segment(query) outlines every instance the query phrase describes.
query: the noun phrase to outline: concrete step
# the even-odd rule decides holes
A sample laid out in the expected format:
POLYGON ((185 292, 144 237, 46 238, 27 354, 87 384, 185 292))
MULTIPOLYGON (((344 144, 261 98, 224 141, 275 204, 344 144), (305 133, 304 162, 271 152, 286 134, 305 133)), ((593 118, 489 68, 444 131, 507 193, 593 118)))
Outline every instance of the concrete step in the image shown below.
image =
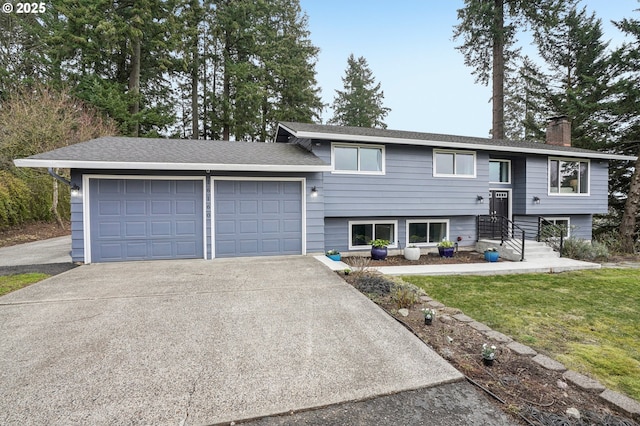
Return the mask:
MULTIPOLYGON (((520 248, 522 243, 521 240, 512 240, 504 245, 500 246, 500 241, 492 240, 481 240, 476 243, 476 250, 482 252, 489 248, 496 248, 502 258, 514 261, 521 261, 521 256, 518 250, 511 247, 514 246, 520 248)), ((560 257, 559 253, 555 251, 549 246, 544 243, 533 241, 525 240, 525 260, 555 259, 560 257)))

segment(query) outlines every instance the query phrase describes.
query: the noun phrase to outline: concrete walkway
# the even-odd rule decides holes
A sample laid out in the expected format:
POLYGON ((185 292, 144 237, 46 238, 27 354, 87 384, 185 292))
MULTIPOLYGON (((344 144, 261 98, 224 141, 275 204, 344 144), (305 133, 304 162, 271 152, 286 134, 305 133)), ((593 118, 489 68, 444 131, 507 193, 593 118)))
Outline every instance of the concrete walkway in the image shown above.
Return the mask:
MULTIPOLYGON (((554 273, 590 269, 599 269, 603 266, 597 263, 585 262, 567 258, 550 258, 550 259, 516 262, 491 262, 460 264, 420 265, 387 266, 369 268, 387 275, 493 275, 527 273, 554 273)), ((323 255, 314 257, 333 271, 340 271, 351 268, 346 263, 332 261, 323 255)))
MULTIPOLYGON (((364 296, 310 257, 298 257, 144 262, 84 265, 0 298, 0 424, 134 424, 175 425, 210 424, 259 417, 431 387, 463 380, 463 375, 364 296)), ((475 411, 483 413, 482 419, 495 418, 507 425, 503 415, 486 402, 480 402, 463 423, 477 419, 475 411)), ((441 396, 466 410, 469 403, 444 389, 441 396)))

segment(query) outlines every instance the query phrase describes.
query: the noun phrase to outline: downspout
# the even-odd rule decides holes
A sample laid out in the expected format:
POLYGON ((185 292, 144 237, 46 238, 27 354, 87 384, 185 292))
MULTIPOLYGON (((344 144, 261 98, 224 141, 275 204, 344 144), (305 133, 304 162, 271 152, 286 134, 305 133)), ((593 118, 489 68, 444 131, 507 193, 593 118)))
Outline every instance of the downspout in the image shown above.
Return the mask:
POLYGON ((49 167, 48 169, 48 173, 54 178, 59 181, 71 187, 71 183, 70 181, 55 173, 55 172, 52 167, 49 167))

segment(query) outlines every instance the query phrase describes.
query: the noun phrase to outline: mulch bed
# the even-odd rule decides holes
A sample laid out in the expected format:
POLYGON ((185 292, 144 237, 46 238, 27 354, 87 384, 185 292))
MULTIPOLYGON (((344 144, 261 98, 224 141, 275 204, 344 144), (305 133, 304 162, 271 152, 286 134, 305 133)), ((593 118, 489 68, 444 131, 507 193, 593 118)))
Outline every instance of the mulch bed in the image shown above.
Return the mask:
POLYGON ((406 317, 399 314, 397 305, 393 298, 394 284, 384 287, 379 280, 383 276, 377 275, 369 284, 357 276, 347 275, 345 279, 359 289, 367 288, 365 294, 464 374, 468 380, 484 392, 491 401, 522 425, 602 425, 639 426, 636 422, 601 399, 598 393, 583 390, 564 380, 561 373, 545 369, 532 361, 530 357, 518 354, 510 350, 505 343, 497 343, 469 325, 453 318, 460 310, 447 307, 437 308, 436 318, 431 325, 425 325, 421 309, 429 306, 430 299, 426 296, 410 308, 406 317), (491 367, 483 365, 481 351, 483 343, 497 345, 497 358, 491 367), (572 418, 567 412, 572 407, 580 412, 581 419, 572 418), (383 289, 376 294, 366 293, 373 289, 383 289), (392 288, 388 294, 385 288, 392 288))
MULTIPOLYGON (((401 255, 388 256, 385 260, 370 260, 369 266, 379 267, 380 266, 394 266, 417 265, 461 264, 466 263, 485 263, 484 254, 473 251, 459 251, 451 258, 440 257, 438 253, 434 253, 422 254, 419 260, 415 261, 411 261, 406 259, 401 255)), ((356 266, 360 265, 358 257, 353 256, 342 257, 342 261, 351 266, 356 266)), ((505 260, 499 258, 499 262, 504 262, 505 260)))

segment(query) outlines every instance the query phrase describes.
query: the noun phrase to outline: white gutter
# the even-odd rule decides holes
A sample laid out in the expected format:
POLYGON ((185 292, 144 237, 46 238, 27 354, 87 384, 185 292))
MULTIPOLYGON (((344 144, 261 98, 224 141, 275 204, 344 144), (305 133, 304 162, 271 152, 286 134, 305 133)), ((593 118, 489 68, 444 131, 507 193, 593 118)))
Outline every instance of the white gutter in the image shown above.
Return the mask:
POLYGON ((565 156, 585 158, 614 160, 635 161, 637 157, 596 152, 583 152, 556 150, 539 148, 504 146, 489 144, 473 144, 462 142, 438 141, 387 137, 315 132, 303 131, 294 131, 281 124, 280 126, 298 138, 320 139, 324 140, 339 141, 401 144, 420 146, 442 147, 475 150, 484 150, 515 153, 526 153, 557 156, 565 156))
POLYGON ((157 170, 184 170, 203 171, 207 170, 218 171, 237 171, 284 172, 326 172, 332 170, 330 165, 278 165, 256 164, 235 164, 177 163, 155 162, 123 162, 101 161, 65 160, 37 159, 28 158, 14 160, 14 164, 18 167, 32 167, 86 169, 112 169, 157 170))

